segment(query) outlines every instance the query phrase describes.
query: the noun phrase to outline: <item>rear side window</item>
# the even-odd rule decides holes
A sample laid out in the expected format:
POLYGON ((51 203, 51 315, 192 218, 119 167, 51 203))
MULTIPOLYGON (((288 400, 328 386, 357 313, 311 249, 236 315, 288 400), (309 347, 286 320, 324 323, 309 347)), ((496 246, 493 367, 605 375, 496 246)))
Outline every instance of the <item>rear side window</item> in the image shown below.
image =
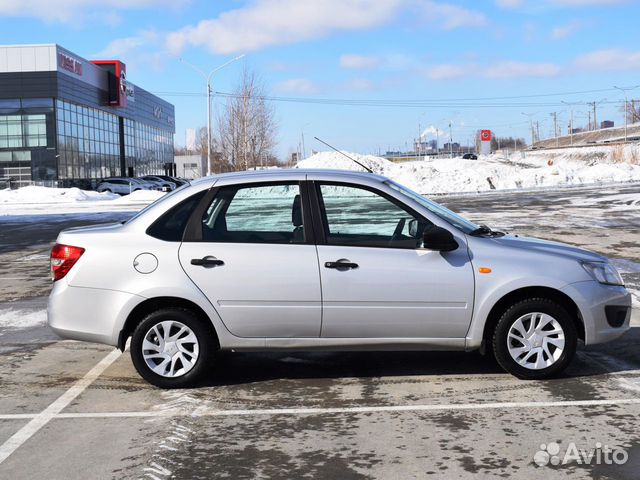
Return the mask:
POLYGON ((184 231, 191 214, 205 194, 206 189, 186 199, 174 206, 166 212, 159 218, 148 228, 146 233, 151 236, 161 240, 178 242, 182 240, 184 231))
POLYGON ((265 185, 239 186, 222 187, 202 216, 202 241, 209 242, 240 243, 265 243, 276 244, 305 243, 302 205, 299 185, 295 181, 265 185))

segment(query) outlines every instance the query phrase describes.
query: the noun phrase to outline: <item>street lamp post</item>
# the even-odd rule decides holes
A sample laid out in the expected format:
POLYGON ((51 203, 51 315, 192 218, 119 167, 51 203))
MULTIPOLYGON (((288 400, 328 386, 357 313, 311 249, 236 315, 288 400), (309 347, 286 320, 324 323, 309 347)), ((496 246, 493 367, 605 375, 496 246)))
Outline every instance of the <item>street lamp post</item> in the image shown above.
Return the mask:
POLYGON ((207 169, 207 176, 212 175, 211 142, 212 133, 211 124, 211 101, 213 92, 211 82, 214 74, 232 63, 241 59, 246 55, 242 54, 211 70, 208 74, 198 67, 180 58, 181 62, 190 67, 205 78, 207 89, 207 169))
POLYGON ((640 85, 635 85, 637 86, 629 87, 620 87, 614 86, 615 89, 622 91, 625 97, 625 107, 624 111, 625 121, 625 143, 627 143, 627 138, 628 116, 628 101, 627 92, 639 87, 640 85))

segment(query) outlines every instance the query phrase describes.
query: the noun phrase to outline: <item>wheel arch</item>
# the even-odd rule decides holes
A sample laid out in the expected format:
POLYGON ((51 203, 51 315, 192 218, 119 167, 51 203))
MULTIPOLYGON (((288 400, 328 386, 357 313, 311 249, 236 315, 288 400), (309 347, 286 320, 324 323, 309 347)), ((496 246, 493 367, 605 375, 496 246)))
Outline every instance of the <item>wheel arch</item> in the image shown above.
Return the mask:
POLYGON ((497 324, 500 317, 509 306, 519 301, 529 298, 543 298, 555 301, 565 308, 574 320, 579 339, 585 341, 585 328, 583 318, 578 306, 572 298, 565 293, 554 288, 542 286, 530 286, 516 289, 504 295, 494 304, 489 313, 484 326, 482 338, 482 350, 488 342, 497 324))
POLYGON ((118 337, 117 347, 124 352, 125 345, 137 325, 149 314, 155 311, 165 308, 179 308, 188 310, 193 312, 210 330, 215 339, 217 348, 220 345, 219 338, 215 328, 208 314, 198 305, 193 301, 178 297, 164 296, 147 299, 138 304, 128 315, 118 337))

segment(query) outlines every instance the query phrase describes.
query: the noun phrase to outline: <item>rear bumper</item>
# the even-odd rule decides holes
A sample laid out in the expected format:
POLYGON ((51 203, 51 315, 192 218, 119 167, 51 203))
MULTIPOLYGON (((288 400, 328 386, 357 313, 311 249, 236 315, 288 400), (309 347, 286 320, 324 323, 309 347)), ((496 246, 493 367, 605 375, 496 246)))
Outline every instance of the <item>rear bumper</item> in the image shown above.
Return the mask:
POLYGON ((603 285, 594 281, 587 281, 570 284, 561 290, 575 301, 581 313, 585 329, 585 344, 590 345, 608 342, 621 336, 630 328, 631 306, 631 295, 624 287, 603 285))
POLYGON ((59 336, 69 339, 107 344, 117 346, 119 333, 123 326, 127 315, 143 298, 139 296, 119 291, 69 286, 65 278, 55 283, 48 300, 47 315, 49 325, 59 336))

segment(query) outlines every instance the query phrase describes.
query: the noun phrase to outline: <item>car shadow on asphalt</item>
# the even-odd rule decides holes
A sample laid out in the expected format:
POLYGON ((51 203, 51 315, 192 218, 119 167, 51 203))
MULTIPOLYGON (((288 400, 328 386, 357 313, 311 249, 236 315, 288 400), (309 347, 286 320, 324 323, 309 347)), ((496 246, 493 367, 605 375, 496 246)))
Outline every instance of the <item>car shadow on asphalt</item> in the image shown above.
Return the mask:
MULTIPOLYGON (((197 386, 206 387, 241 384, 283 379, 327 379, 417 376, 477 376, 508 375, 498 364, 491 354, 482 355, 478 352, 422 351, 405 351, 387 352, 383 351, 329 352, 288 352, 218 352, 211 373, 197 386)), ((640 368, 640 353, 636 347, 640 342, 640 327, 632 327, 622 338, 610 343, 586 348, 579 344, 578 353, 565 372, 554 380, 570 380, 603 375, 640 368)))

